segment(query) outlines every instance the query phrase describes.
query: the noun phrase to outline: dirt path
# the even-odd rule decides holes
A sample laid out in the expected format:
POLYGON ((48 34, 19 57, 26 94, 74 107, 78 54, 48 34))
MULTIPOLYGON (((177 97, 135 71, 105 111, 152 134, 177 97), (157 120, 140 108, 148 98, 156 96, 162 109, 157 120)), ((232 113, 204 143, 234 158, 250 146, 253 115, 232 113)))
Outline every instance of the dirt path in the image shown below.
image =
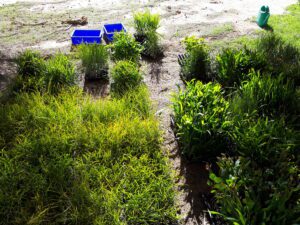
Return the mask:
MULTIPOLYGON (((0 0, 0 25, 2 33, 0 35, 0 89, 6 86, 8 81, 15 73, 15 69, 11 60, 17 52, 27 48, 37 49, 49 54, 59 51, 68 53, 70 49, 70 35, 74 28, 68 29, 60 21, 72 18, 88 17, 89 25, 80 28, 100 28, 104 23, 122 21, 132 33, 132 15, 134 11, 150 8, 152 12, 158 12, 162 18, 161 27, 158 31, 163 35, 165 50, 165 57, 160 61, 153 63, 147 63, 145 81, 149 88, 157 113, 164 136, 164 151, 169 155, 170 163, 175 171, 177 188, 180 192, 177 198, 179 209, 178 213, 182 219, 181 224, 189 225, 200 224, 209 224, 204 212, 205 208, 201 194, 210 192, 206 184, 208 173, 206 164, 195 164, 184 161, 181 157, 171 125, 171 119, 172 109, 170 105, 171 94, 177 91, 177 85, 184 86, 179 76, 180 69, 177 60, 177 55, 183 50, 179 42, 183 37, 194 34, 198 36, 213 36, 218 39, 228 36, 237 36, 249 33, 258 28, 253 20, 257 14, 259 7, 264 4, 269 5, 271 10, 271 14, 278 14, 283 13, 286 6, 297 2, 297 0, 261 0, 255 1, 249 0, 125 0, 21 0, 0 0)), ((85 87, 98 93, 107 94, 107 89, 98 90, 93 83, 87 83, 85 87)))
POLYGON ((164 135, 163 137, 164 141, 163 145, 165 153, 169 156, 171 166, 175 172, 176 188, 178 191, 177 202, 179 209, 178 213, 181 219, 180 224, 192 225, 195 224, 208 224, 204 210, 206 210, 201 194, 210 192, 207 185, 208 171, 205 164, 196 164, 186 162, 181 156, 173 130, 171 121, 172 109, 171 101, 172 95, 178 91, 178 87, 184 87, 179 75, 180 69, 177 59, 178 52, 182 52, 182 48, 179 42, 175 39, 163 43, 165 44, 165 55, 163 59, 157 62, 151 62, 147 63, 147 74, 145 78, 145 82, 149 88, 154 105, 157 110, 156 114, 160 122, 160 127, 164 135))

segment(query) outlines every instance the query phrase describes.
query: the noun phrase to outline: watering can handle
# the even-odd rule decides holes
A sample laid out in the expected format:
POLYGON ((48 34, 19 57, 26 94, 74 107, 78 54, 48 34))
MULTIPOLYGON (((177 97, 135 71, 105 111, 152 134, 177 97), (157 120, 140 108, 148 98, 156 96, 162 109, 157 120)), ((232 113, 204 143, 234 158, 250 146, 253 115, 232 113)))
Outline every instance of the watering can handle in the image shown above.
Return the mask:
POLYGON ((269 13, 266 17, 264 22, 266 23, 268 20, 270 16, 270 15, 269 13))

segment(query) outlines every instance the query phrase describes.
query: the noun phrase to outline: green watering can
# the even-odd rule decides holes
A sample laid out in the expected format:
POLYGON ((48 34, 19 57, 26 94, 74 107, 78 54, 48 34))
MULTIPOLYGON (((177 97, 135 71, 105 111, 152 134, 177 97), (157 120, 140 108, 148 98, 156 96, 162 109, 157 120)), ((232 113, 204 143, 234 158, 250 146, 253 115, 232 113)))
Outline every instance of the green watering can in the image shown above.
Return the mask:
POLYGON ((267 6, 262 6, 258 15, 257 20, 257 24, 261 27, 263 27, 267 25, 269 17, 270 17, 269 7, 267 6))

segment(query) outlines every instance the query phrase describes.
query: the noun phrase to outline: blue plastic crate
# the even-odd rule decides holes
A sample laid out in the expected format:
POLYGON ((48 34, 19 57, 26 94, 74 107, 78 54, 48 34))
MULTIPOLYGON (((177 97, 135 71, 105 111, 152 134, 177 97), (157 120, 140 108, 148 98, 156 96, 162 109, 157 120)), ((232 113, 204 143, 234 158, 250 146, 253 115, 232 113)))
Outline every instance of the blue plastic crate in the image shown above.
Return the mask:
POLYGON ((114 33, 116 32, 120 32, 122 31, 126 32, 126 29, 122 23, 118 23, 114 24, 105 24, 104 27, 104 37, 107 42, 112 42, 114 37, 114 33))
POLYGON ((74 45, 78 45, 83 43, 88 44, 96 43, 99 44, 101 43, 102 34, 101 30, 74 30, 74 31, 71 38, 73 46, 74 45))

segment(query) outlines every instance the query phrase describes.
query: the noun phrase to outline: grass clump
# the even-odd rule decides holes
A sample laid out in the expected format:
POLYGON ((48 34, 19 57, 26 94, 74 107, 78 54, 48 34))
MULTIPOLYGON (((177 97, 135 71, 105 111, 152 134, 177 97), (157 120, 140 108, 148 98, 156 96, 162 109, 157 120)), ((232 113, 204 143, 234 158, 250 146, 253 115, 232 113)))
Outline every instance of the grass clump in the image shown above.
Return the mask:
POLYGON ((107 100, 97 100, 85 95, 78 89, 61 90, 56 96, 47 93, 43 94, 36 92, 18 94, 11 102, 0 106, 0 127, 0 146, 1 150, 0 159, 0 224, 115 224, 172 224, 176 218, 176 211, 174 207, 174 194, 173 185, 168 166, 160 148, 160 133, 157 122, 150 111, 151 106, 147 91, 143 86, 131 92, 126 93, 122 98, 107 100))
POLYGON ((113 79, 112 90, 116 95, 122 95, 128 91, 137 87, 141 84, 142 78, 142 76, 136 64, 132 62, 128 61, 119 61, 112 70, 111 74, 113 79))
POLYGON ((24 78, 29 77, 38 77, 42 75, 45 69, 45 64, 44 60, 40 54, 41 53, 30 51, 32 50, 26 50, 18 56, 16 60, 17 66, 17 73, 24 78))
POLYGON ((248 79, 248 74, 252 69, 257 70, 263 70, 264 66, 265 66, 264 62, 257 52, 249 50, 245 46, 242 50, 228 49, 223 49, 220 54, 216 55, 217 72, 215 74, 215 79, 225 88, 229 88, 238 87, 243 81, 248 79))
POLYGON ((55 94, 59 92, 61 88, 71 86, 76 83, 76 78, 75 67, 71 62, 68 57, 60 53, 55 55, 48 60, 47 61, 42 58, 39 53, 33 52, 28 50, 23 53, 21 53, 17 59, 18 77, 17 75, 16 81, 12 89, 17 92, 24 91, 30 92, 35 91, 47 92, 55 94))
POLYGON ((137 63, 139 60, 141 56, 141 52, 143 51, 143 47, 137 42, 136 42, 134 38, 129 34, 125 32, 120 32, 115 34, 113 43, 111 47, 112 49, 112 58, 116 61, 122 60, 126 60, 131 61, 137 63))
POLYGON ((75 67, 74 66, 71 62, 68 57, 60 53, 58 54, 57 54, 51 58, 46 62, 46 67, 45 74, 43 79, 47 88, 48 93, 57 93, 59 92, 61 88, 75 85, 76 79, 75 67))
POLYGON ((107 78, 108 62, 109 58, 109 54, 106 46, 96 44, 92 44, 90 45, 80 45, 79 48, 79 55, 81 59, 82 63, 82 64, 85 68, 85 74, 86 78, 90 79, 95 78, 107 78))
POLYGON ((152 58, 156 58, 162 56, 163 52, 162 48, 159 43, 159 39, 160 39, 159 35, 157 32, 158 27, 159 29, 160 20, 160 16, 157 14, 151 14, 150 10, 146 10, 145 12, 139 12, 134 14, 134 25, 136 32, 135 36, 137 41, 138 41, 143 44, 144 49, 143 54, 152 58))
POLYGON ((177 134, 182 145, 182 153, 191 159, 208 158, 218 155, 222 152, 226 151, 229 143, 226 132, 230 126, 230 121, 228 121, 228 109, 229 103, 222 97, 221 85, 214 83, 210 83, 204 84, 198 81, 198 82, 193 81, 187 83, 186 91, 180 91, 178 95, 176 95, 173 101, 173 104, 175 116, 175 121, 177 129, 177 134))
POLYGON ((200 80, 203 82, 207 82, 211 80, 211 78, 209 74, 210 64, 209 48, 208 47, 202 38, 197 38, 193 36, 192 37, 188 37, 182 42, 184 43, 187 56, 181 69, 182 76, 184 80, 188 81, 193 79, 200 80))
POLYGON ((138 12, 134 14, 134 27, 138 36, 147 36, 147 33, 150 31, 155 31, 159 28, 160 20, 160 16, 157 14, 151 14, 150 10, 145 10, 145 12, 138 12))
POLYGON ((252 74, 249 74, 250 78, 249 82, 244 83, 234 97, 233 97, 231 106, 234 113, 240 115, 246 114, 250 114, 256 115, 260 117, 275 117, 293 115, 296 113, 295 108, 297 105, 296 89, 291 81, 285 82, 282 76, 276 78, 266 75, 260 75, 260 73, 253 72, 252 74))

